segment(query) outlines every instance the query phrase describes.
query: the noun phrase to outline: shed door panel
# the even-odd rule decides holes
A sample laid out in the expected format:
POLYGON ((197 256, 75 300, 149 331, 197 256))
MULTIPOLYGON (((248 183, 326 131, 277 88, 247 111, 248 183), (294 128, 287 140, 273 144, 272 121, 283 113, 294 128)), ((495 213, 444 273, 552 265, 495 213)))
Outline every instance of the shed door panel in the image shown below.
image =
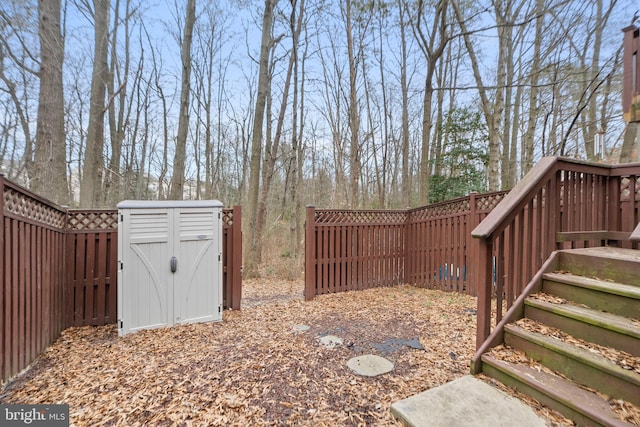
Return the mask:
POLYGON ((128 319, 129 326, 124 327, 132 332, 140 329, 155 328, 169 325, 173 316, 173 308, 169 297, 171 276, 169 271, 170 249, 171 218, 166 211, 157 211, 145 210, 141 212, 134 211, 130 213, 130 238, 128 259, 122 260, 129 265, 125 269, 126 281, 130 286, 125 290, 130 307, 128 319))
POLYGON ((218 311, 220 300, 218 293, 219 283, 217 276, 219 265, 218 259, 219 249, 214 231, 218 220, 213 208, 199 210, 191 209, 183 211, 177 210, 177 231, 175 252, 179 262, 179 275, 174 282, 175 310, 175 323, 201 322, 218 320, 222 318, 218 311))

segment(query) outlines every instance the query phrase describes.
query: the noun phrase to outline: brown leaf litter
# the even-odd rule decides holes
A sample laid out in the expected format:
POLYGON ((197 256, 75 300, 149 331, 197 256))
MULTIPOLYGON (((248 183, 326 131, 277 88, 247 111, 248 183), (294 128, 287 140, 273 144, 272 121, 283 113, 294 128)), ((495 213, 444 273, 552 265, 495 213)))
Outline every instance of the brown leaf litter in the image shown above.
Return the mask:
MULTIPOLYGON (((0 403, 69 403, 71 423, 76 426, 113 425, 141 426, 146 425, 400 425, 390 414, 391 403, 466 375, 475 347, 476 299, 465 295, 403 286, 320 296, 306 303, 302 298, 302 283, 262 279, 243 282, 243 310, 225 311, 223 322, 186 325, 138 332, 119 338, 115 326, 70 328, 23 373, 0 389, 0 403), (377 354, 392 361, 396 367, 390 373, 372 378, 357 376, 345 365, 350 358, 367 353, 377 354), (319 344, 319 337, 331 334, 343 338, 343 345, 328 349, 319 344), (416 349, 409 345, 384 346, 393 340, 419 342, 425 349, 416 349), (310 328, 303 332, 295 327, 305 324, 310 328)), ((553 426, 556 413, 537 410, 553 426)))

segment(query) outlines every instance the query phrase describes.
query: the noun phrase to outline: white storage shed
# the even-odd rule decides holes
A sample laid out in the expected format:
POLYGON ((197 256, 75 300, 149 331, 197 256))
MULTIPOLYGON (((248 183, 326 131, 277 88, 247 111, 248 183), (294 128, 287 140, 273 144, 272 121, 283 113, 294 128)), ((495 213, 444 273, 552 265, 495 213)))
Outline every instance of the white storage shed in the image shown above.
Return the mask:
POLYGON ((128 200, 118 203, 118 331, 120 336, 140 330, 168 326, 183 323, 217 321, 222 320, 222 203, 216 200, 198 201, 135 201, 128 200))

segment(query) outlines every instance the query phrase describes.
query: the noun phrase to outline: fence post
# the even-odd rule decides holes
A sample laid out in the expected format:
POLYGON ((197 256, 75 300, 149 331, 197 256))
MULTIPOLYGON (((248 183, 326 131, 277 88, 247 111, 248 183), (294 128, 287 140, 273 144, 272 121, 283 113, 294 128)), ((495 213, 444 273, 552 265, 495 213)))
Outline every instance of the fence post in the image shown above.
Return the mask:
POLYGON ((478 253, 480 249, 480 240, 472 237, 471 231, 480 223, 478 212, 477 214, 476 191, 469 194, 469 210, 467 213, 467 219, 466 221, 468 225, 466 236, 465 262, 466 282, 466 291, 468 295, 477 296, 478 288, 478 280, 472 280, 472 276, 468 273, 478 271, 478 265, 474 265, 478 262, 478 253))
POLYGON ((232 240, 233 238, 233 254, 228 254, 231 256, 232 282, 232 287, 231 308, 235 310, 241 310, 241 299, 242 277, 241 273, 242 265, 242 211, 241 206, 237 205, 233 207, 232 240))
POLYGON ((74 246, 75 234, 70 231, 70 215, 67 210, 65 225, 65 241, 64 282, 63 304, 64 310, 64 321, 63 328, 67 328, 73 326, 74 309, 73 304, 73 262, 75 259, 75 248, 74 246))
POLYGON ((310 300, 315 297, 316 268, 316 255, 315 251, 316 247, 315 218, 315 206, 307 206, 306 211, 305 234, 305 288, 304 292, 305 300, 310 300))
POLYGON ((412 277, 413 271, 412 272, 413 264, 411 258, 412 241, 411 237, 413 233, 411 233, 412 229, 412 212, 408 207, 405 211, 405 222, 403 226, 403 240, 404 240, 402 257, 403 263, 403 271, 402 284, 408 284, 411 277, 412 277))

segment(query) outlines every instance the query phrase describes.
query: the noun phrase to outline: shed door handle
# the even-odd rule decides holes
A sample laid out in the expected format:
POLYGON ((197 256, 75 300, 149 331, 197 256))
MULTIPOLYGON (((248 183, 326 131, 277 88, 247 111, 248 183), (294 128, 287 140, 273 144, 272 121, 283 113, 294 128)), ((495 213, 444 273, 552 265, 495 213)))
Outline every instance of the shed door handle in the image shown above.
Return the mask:
POLYGON ((170 268, 172 273, 175 273, 177 269, 177 258, 174 256, 173 256, 170 261, 170 268))

